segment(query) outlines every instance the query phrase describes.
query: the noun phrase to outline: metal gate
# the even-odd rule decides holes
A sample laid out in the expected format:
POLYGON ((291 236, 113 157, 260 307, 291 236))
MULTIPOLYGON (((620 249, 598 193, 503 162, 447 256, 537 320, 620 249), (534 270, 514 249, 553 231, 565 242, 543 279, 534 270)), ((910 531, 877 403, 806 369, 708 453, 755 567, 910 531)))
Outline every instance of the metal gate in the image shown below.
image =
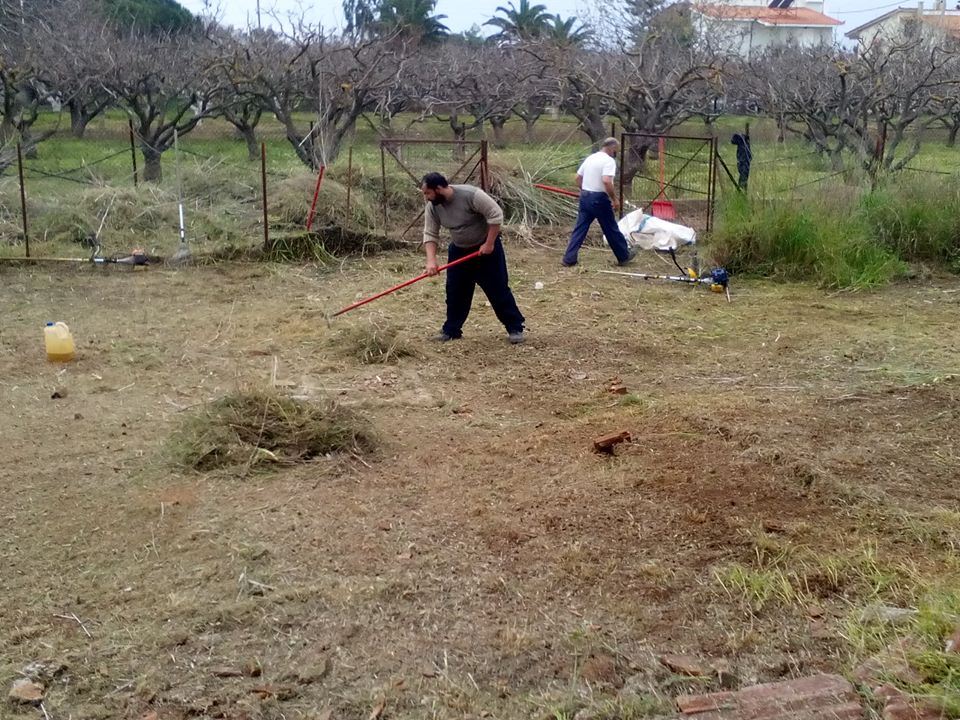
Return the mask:
MULTIPOLYGON (((644 208, 644 213, 660 215, 675 222, 692 227, 699 232, 710 232, 713 227, 717 171, 717 138, 637 133, 622 133, 621 141, 619 193, 621 200, 644 208), (669 211, 654 213, 654 210, 669 211)), ((628 212, 630 208, 622 206, 621 213, 628 212)))
MULTIPOLYGON (((489 185, 488 156, 487 141, 446 141, 419 139, 386 138, 380 141, 383 198, 382 209, 385 232, 391 236, 390 216, 390 178, 387 161, 388 155, 394 162, 389 166, 395 170, 399 170, 402 180, 401 186, 408 178, 412 183, 411 194, 415 193, 415 200, 408 205, 419 207, 419 212, 411 219, 412 212, 402 212, 396 226, 399 231, 395 237, 403 240, 423 217, 423 203, 420 197, 420 187, 423 176, 430 172, 441 172, 451 184, 464 184, 473 182, 486 191, 489 185)), ((405 195, 396 199, 405 200, 405 195)))

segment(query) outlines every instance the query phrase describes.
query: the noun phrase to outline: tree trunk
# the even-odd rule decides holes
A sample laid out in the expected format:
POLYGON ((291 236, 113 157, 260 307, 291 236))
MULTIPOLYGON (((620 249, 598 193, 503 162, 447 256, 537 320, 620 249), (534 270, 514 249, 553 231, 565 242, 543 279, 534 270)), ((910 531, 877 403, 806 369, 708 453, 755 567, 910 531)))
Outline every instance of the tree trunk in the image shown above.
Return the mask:
POLYGON ((504 134, 504 126, 507 119, 505 118, 491 118, 490 123, 493 130, 494 139, 493 141, 494 147, 501 148, 506 148, 506 142, 504 134))
POLYGON ((960 130, 960 118, 956 118, 951 120, 949 127, 946 145, 947 147, 952 148, 956 146, 957 137, 960 130))
POLYGON ((527 143, 534 143, 534 127, 538 118, 536 117, 529 116, 523 118, 525 123, 525 139, 527 143))
POLYGON ((841 149, 837 148, 829 150, 829 156, 832 170, 835 172, 840 172, 844 170, 844 163, 841 149))
POLYGON ((601 142, 607 135, 607 129, 602 118, 591 115, 592 116, 580 118, 580 129, 588 136, 592 143, 597 144, 601 142))
POLYGON ((26 159, 37 159, 39 156, 37 145, 32 139, 29 127, 24 127, 21 132, 21 142, 23 154, 26 159))
POLYGON ((457 114, 452 114, 449 118, 448 123, 454 135, 454 139, 456 142, 453 147, 453 159, 462 161, 465 157, 465 147, 464 145, 467 127, 465 122, 460 122, 457 114))
POLYGON ((256 135, 255 128, 248 126, 237 128, 244 140, 248 151, 248 158, 250 161, 254 161, 260 158, 260 150, 256 135))
POLYGON ((161 153, 150 147, 142 147, 141 149, 144 162, 144 181, 158 183, 162 181, 162 176, 161 153))
POLYGON ((84 110, 81 104, 75 101, 70 101, 68 105, 70 113, 71 123, 71 132, 74 137, 80 139, 84 138, 85 130, 91 118, 84 110))
POLYGON ((621 170, 625 186, 630 186, 637 174, 644 175, 648 155, 651 148, 650 144, 643 144, 639 145, 630 145, 625 152, 624 166, 621 170))

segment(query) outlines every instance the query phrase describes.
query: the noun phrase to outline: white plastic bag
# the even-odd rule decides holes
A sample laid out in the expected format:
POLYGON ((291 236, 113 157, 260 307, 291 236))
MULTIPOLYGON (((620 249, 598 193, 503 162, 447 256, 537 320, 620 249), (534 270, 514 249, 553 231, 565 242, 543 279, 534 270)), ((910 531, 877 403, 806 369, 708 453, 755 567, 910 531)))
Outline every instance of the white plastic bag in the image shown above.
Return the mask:
POLYGON ((669 222, 653 216, 644 214, 642 209, 638 208, 625 215, 618 223, 618 227, 627 239, 630 245, 644 250, 651 250, 666 252, 696 243, 696 233, 693 228, 669 222))

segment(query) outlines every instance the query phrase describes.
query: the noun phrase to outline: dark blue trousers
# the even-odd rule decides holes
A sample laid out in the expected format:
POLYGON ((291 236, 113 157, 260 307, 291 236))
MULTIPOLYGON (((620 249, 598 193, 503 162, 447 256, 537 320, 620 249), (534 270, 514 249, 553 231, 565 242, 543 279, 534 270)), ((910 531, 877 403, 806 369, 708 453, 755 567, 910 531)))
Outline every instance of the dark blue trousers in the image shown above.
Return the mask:
MULTIPOLYGON (((501 239, 498 235, 492 254, 477 257, 446 270, 446 297, 447 313, 442 332, 453 338, 462 337, 462 327, 470 312, 475 286, 479 285, 487 297, 497 317, 509 333, 522 332, 525 320, 518 307, 509 286, 505 254, 501 239)), ((471 248, 461 248, 451 244, 448 249, 448 261, 452 262, 477 250, 478 246, 471 248)))
POLYGON ((629 257, 629 247, 626 239, 618 228, 611 201, 606 192, 581 191, 579 199, 579 207, 577 221, 571 234, 567 248, 563 258, 563 263, 567 265, 573 265, 577 263, 579 250, 585 240, 589 229, 594 220, 597 220, 614 254, 619 262, 625 262, 629 257))

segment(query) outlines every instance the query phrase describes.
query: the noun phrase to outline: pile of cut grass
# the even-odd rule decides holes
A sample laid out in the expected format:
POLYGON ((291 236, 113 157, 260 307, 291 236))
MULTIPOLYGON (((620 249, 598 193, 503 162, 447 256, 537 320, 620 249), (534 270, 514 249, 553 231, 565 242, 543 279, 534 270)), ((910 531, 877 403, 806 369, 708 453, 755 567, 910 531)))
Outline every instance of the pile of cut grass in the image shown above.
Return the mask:
POLYGON ((270 202, 270 224, 278 230, 277 236, 285 239, 275 250, 270 259, 283 260, 304 260, 326 262, 332 257, 382 251, 396 246, 383 233, 380 208, 371 201, 370 195, 355 187, 351 193, 349 211, 347 204, 347 187, 327 177, 323 180, 311 224, 311 231, 307 232, 306 227, 316 186, 316 176, 303 173, 283 181, 272 192, 270 202))
POLYGON ((416 348, 405 340, 394 330, 390 328, 380 328, 376 326, 352 328, 343 334, 341 347, 344 354, 362 364, 395 364, 405 357, 415 358, 421 356, 416 348))
POLYGON ((168 449, 174 463, 178 466, 204 472, 226 467, 249 466, 264 460, 285 465, 304 463, 314 458, 337 452, 370 452, 376 447, 375 437, 367 421, 354 412, 326 399, 302 400, 283 395, 271 390, 239 392, 222 397, 186 419, 169 440, 168 449))

